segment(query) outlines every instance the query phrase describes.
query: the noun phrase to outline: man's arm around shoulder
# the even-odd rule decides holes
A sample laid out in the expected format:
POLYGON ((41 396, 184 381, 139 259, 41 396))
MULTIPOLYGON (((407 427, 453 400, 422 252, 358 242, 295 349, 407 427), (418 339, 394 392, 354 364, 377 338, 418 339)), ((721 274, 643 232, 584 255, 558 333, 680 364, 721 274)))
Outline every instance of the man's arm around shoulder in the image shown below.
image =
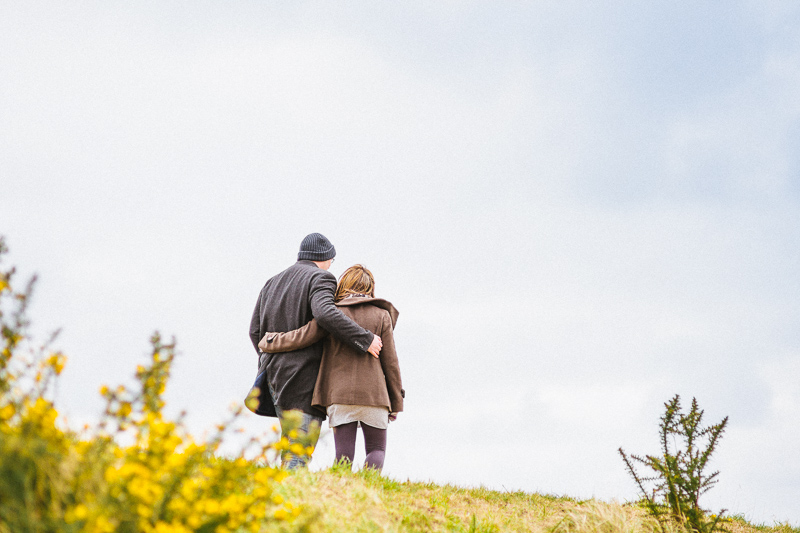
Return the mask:
POLYGON ((313 316, 317 319, 318 323, 331 334, 362 352, 369 352, 377 357, 382 345, 380 337, 363 328, 341 312, 334 304, 334 296, 336 285, 336 279, 332 274, 326 271, 321 271, 312 281, 310 293, 310 303, 313 316))

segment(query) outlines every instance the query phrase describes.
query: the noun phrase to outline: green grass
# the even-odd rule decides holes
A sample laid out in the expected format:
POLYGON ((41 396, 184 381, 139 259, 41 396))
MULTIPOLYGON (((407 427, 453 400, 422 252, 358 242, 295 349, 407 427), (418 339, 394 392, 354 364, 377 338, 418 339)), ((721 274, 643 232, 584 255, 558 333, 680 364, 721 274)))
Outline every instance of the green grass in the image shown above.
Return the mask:
MULTIPOLYGON (((313 472, 302 470, 292 473, 277 489, 287 500, 303 506, 303 521, 309 524, 309 531, 321 533, 428 532, 479 533, 531 532, 550 533, 661 533, 657 524, 647 516, 646 511, 637 505, 604 502, 595 500, 577 501, 571 498, 532 493, 495 491, 484 488, 465 488, 431 483, 391 480, 372 471, 352 473, 341 467, 313 472)), ((731 533, 800 533, 800 528, 793 528, 788 525, 752 525, 738 515, 725 524, 731 533)))

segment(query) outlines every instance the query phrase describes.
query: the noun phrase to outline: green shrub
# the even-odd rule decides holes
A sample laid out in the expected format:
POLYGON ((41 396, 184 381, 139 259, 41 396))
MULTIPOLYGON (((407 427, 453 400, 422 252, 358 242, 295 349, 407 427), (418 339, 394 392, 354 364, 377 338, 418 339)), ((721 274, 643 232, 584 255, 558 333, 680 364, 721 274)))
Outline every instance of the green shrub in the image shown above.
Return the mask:
POLYGON ((658 521, 662 529, 666 533, 666 522, 670 519, 689 530, 699 533, 711 533, 715 531, 724 531, 722 515, 725 510, 711 516, 699 506, 699 498, 717 482, 718 471, 706 475, 705 470, 728 421, 727 417, 717 424, 701 428, 703 414, 694 398, 689 413, 681 413, 680 396, 676 396, 665 404, 665 413, 661 418, 660 426, 661 456, 648 456, 627 455, 620 447, 619 450, 627 469, 640 489, 645 506, 658 521), (646 476, 640 475, 633 466, 637 463, 652 471, 654 475, 646 476))
MULTIPOLYGON (((100 388, 106 405, 98 424, 78 432, 61 426, 50 392, 66 362, 64 354, 49 351, 49 342, 37 348, 28 335, 27 305, 32 293, 34 279, 21 292, 14 289, 14 268, 0 271, 0 329, 3 343, 0 355, 0 533, 91 532, 215 533, 302 530, 306 525, 300 508, 285 502, 273 490, 287 474, 276 465, 279 452, 310 453, 308 449, 299 450, 284 438, 275 443, 259 444, 254 438, 237 456, 225 458, 216 455, 222 440, 242 409, 234 410, 228 422, 218 425, 216 435, 207 442, 197 442, 186 430, 180 420, 170 420, 162 414, 164 394, 174 356, 174 343, 164 344, 157 333, 152 339, 152 351, 149 362, 136 368, 136 388, 100 388), (254 455, 254 459, 245 459, 245 453, 254 455)), ((7 250, 0 236, 0 264, 7 250)))

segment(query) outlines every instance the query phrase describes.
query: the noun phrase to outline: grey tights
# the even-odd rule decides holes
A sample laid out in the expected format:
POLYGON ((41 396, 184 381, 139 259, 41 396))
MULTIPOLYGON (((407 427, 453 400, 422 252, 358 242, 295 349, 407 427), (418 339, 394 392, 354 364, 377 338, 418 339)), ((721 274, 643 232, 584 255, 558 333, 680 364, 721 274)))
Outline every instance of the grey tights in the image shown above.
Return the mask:
MULTIPOLYGON (((362 422, 361 426, 365 442, 366 456, 365 467, 381 470, 384 462, 386 445, 386 429, 375 428, 362 422)), ((345 457, 351 464, 354 459, 356 438, 358 422, 351 422, 351 423, 340 425, 333 428, 337 463, 345 457)))

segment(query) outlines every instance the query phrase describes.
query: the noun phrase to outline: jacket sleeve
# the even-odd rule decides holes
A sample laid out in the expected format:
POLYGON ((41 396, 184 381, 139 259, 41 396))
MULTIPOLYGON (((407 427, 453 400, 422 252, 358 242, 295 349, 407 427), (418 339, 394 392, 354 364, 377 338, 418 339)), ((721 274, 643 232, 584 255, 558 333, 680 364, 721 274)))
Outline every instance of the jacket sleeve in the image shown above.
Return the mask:
POLYGON ((300 328, 287 332, 266 332, 257 346, 262 352, 270 353, 289 352, 301 349, 309 346, 321 340, 328 335, 327 331, 321 328, 316 320, 312 321, 300 328))
POLYGON ((310 303, 312 314, 321 327, 337 338, 361 352, 366 352, 372 342, 374 334, 360 326, 341 312, 334 304, 334 296, 336 285, 336 278, 331 274, 323 270, 323 275, 317 276, 312 283, 310 293, 310 303))
POLYGON ((261 336, 260 333, 260 310, 262 297, 262 293, 259 294, 256 305, 251 318, 249 333, 251 341, 258 354, 259 350, 258 344, 261 336))
POLYGON ((386 384, 391 404, 391 411, 396 413, 403 411, 403 404, 405 392, 402 387, 402 383, 397 355, 393 337, 393 330, 390 316, 387 312, 382 314, 382 320, 380 334, 383 344, 379 359, 385 376, 386 384))

